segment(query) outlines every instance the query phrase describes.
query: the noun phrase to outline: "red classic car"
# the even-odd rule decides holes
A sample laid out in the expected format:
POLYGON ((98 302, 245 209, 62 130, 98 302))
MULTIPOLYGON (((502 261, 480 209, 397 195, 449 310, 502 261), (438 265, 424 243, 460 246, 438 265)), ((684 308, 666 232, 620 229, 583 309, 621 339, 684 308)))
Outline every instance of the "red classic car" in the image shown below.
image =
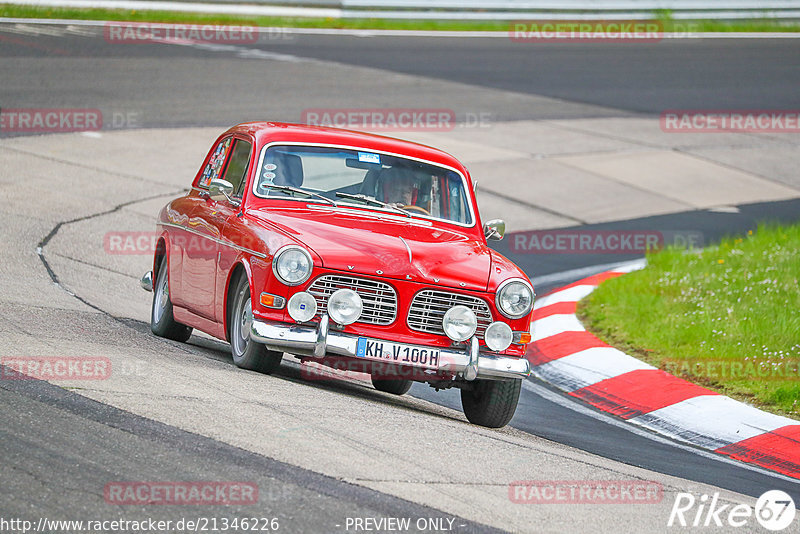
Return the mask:
POLYGON ((153 270, 142 277, 142 287, 154 291, 150 328, 158 336, 186 342, 193 327, 230 343, 236 366, 269 374, 279 366, 284 352, 329 366, 344 362, 363 365, 377 390, 403 395, 416 380, 438 389, 459 388, 467 420, 488 427, 504 427, 516 411, 522 380, 531 370, 524 356, 534 298, 531 282, 511 261, 487 247, 487 239, 502 239, 503 221, 481 222, 469 173, 454 157, 431 147, 353 131, 288 124, 259 122, 242 124, 229 129, 215 142, 186 195, 173 200, 160 211, 153 270))

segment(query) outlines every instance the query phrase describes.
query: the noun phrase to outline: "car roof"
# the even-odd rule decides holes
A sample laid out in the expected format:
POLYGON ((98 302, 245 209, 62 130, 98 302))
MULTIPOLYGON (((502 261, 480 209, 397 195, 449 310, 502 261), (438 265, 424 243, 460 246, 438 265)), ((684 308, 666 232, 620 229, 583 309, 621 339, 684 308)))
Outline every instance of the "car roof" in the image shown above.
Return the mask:
POLYGON ((402 155, 424 160, 455 168, 461 171, 466 171, 463 165, 453 156, 439 149, 408 141, 351 130, 328 127, 276 122, 247 122, 232 127, 226 134, 238 133, 247 134, 254 137, 258 146, 262 146, 274 142, 310 143, 329 144, 339 146, 349 146, 402 155))

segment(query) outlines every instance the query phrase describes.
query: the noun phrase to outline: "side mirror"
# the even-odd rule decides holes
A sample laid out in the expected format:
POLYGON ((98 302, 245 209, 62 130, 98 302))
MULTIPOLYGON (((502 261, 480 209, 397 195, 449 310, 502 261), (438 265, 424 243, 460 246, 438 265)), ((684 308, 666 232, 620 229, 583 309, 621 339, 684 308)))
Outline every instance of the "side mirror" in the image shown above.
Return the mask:
POLYGON ((233 193, 233 185, 228 181, 221 179, 212 179, 209 185, 209 197, 215 200, 221 200, 225 199, 235 205, 240 203, 231 197, 233 193))
POLYGON ((495 219, 486 222, 483 227, 484 233, 487 240, 502 240, 505 233, 505 221, 500 219, 495 219))

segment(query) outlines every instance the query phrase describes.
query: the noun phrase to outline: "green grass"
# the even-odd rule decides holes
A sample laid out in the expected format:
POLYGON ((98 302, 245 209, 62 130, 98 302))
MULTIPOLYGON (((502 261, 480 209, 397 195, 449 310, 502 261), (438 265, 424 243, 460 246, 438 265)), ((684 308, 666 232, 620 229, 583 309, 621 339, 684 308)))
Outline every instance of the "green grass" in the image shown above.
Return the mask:
MULTIPOLYGON (((15 18, 102 20, 137 22, 249 25, 268 27, 324 28, 418 30, 483 31, 509 32, 509 21, 520 19, 511 14, 508 21, 470 21, 458 20, 458 14, 454 14, 454 20, 399 20, 375 18, 363 19, 348 19, 297 17, 270 17, 191 13, 149 10, 137 11, 114 9, 96 9, 62 8, 9 4, 5 4, 0 7, 0 17, 15 18)), ((800 23, 795 21, 790 22, 767 18, 737 21, 674 21, 668 12, 653 13, 654 18, 663 22, 665 31, 718 32, 800 32, 800 23)))
POLYGON ((800 419, 800 285, 800 226, 761 225, 756 232, 742 237, 725 239, 718 245, 699 251, 670 248, 647 255, 648 265, 645 269, 605 282, 579 305, 579 315, 587 327, 605 341, 658 367, 694 382, 777 413, 800 419))

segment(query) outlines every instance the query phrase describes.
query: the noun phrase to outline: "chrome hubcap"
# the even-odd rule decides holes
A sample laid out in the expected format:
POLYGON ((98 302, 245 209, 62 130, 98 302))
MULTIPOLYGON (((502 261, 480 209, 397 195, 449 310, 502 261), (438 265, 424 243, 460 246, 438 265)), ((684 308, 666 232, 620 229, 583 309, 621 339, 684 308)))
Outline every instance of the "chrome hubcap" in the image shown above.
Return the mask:
POLYGON ((155 298, 155 304, 153 312, 153 319, 156 324, 160 322, 169 301, 169 295, 168 278, 167 273, 162 271, 159 275, 159 281, 155 298))
POLYGON ((245 302, 243 306, 243 311, 241 315, 241 329, 240 333, 241 339, 245 341, 249 339, 249 334, 253 319, 253 315, 251 305, 251 300, 249 297, 245 302))

